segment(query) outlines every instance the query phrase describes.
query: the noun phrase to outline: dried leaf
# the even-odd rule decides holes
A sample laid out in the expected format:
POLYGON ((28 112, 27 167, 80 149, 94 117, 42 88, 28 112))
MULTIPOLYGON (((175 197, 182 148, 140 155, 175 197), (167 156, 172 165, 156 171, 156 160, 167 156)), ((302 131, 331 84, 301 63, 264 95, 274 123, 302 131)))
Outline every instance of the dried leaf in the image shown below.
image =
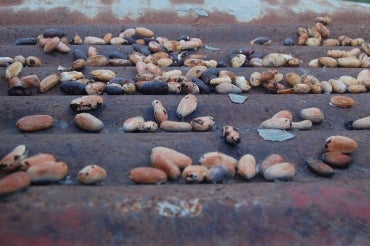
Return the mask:
POLYGON ((233 103, 237 103, 241 104, 245 102, 248 98, 247 96, 244 96, 236 94, 231 93, 227 95, 231 98, 230 99, 233 103))
POLYGON ((269 141, 285 141, 291 139, 295 137, 295 135, 284 130, 274 129, 257 129, 259 136, 261 136, 264 140, 269 141))

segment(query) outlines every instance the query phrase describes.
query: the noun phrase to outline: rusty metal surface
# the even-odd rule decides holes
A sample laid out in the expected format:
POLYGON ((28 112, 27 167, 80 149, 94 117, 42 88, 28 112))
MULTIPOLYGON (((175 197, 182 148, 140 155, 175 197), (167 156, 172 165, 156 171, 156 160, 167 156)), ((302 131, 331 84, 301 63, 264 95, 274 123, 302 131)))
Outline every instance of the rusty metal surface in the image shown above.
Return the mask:
MULTIPOLYGON (((0 245, 172 245, 310 245, 319 243, 323 245, 365 245, 369 243, 370 223, 370 144, 368 131, 350 131, 344 128, 344 122, 370 115, 370 93, 348 95, 356 101, 355 107, 346 110, 328 105, 331 95, 272 95, 261 89, 253 89, 245 94, 249 99, 241 105, 231 103, 227 95, 198 95, 199 107, 186 121, 198 116, 211 115, 216 119, 216 126, 212 131, 203 133, 172 133, 160 131, 153 133, 123 133, 122 122, 129 117, 140 115, 147 119, 153 119, 151 103, 154 99, 162 100, 169 112, 170 118, 175 119, 175 110, 182 95, 148 95, 114 96, 104 95, 104 106, 92 113, 104 121, 105 127, 101 133, 83 133, 75 126, 73 120, 74 114, 69 107, 70 101, 78 96, 65 96, 57 87, 43 95, 36 92, 31 97, 8 97, 4 74, 5 68, 0 68, 0 157, 4 155, 17 145, 23 143, 27 145, 31 154, 50 152, 69 165, 69 177, 58 184, 32 186, 23 191, 0 198, 0 222, 0 245), (267 182, 259 175, 250 183, 237 178, 227 184, 213 185, 209 184, 185 185, 183 180, 171 181, 163 185, 136 185, 127 177, 131 168, 150 165, 149 156, 151 149, 158 145, 174 148, 190 156, 194 163, 206 152, 218 150, 237 158, 246 153, 254 154, 259 164, 268 154, 278 153, 297 165, 297 174, 291 182, 267 182), (260 123, 282 109, 292 110, 293 119, 299 119, 299 110, 314 106, 324 111, 325 121, 308 131, 292 131, 296 138, 283 142, 268 142, 261 139, 256 130, 260 123), (318 157, 322 152, 325 139, 333 134, 351 137, 358 142, 360 148, 352 155, 354 162, 348 169, 336 169, 332 179, 317 177, 308 170, 304 162, 307 157, 318 157), (56 120, 54 127, 41 132, 23 134, 16 129, 15 123, 20 117, 38 113, 51 114, 56 120), (77 183, 77 172, 87 164, 99 164, 108 170, 108 179, 98 186, 83 186, 77 183), (227 146, 221 137, 221 127, 227 123, 240 129, 242 143, 236 147, 227 146)), ((310 27, 318 13, 307 11, 301 14, 287 10, 291 18, 274 13, 246 22, 239 22, 236 16, 215 11, 206 18, 197 16, 181 18, 170 12, 165 16, 161 13, 148 13, 138 19, 116 19, 101 13, 94 18, 87 18, 65 8, 44 11, 25 11, 14 17, 8 8, 16 4, 11 2, 0 10, 7 13, 0 23, 0 56, 35 55, 41 58, 43 65, 39 68, 24 68, 21 75, 36 74, 41 78, 57 70, 58 65, 69 67, 72 61, 72 54, 44 54, 40 46, 14 46, 15 40, 20 37, 35 37, 48 27, 60 27, 70 38, 76 31, 82 36, 102 36, 107 32, 118 34, 122 28, 143 25, 155 31, 157 35, 174 39, 183 34, 201 38, 208 45, 222 49, 218 51, 198 50, 210 59, 227 60, 230 49, 248 46, 250 40, 259 36, 267 36, 273 39, 271 46, 255 46, 256 53, 280 52, 292 54, 302 60, 301 66, 296 68, 277 68, 280 73, 312 74, 323 80, 347 75, 356 76, 361 69, 339 68, 310 68, 307 64, 312 59, 324 55, 328 47, 282 47, 284 37, 296 38, 297 27, 310 27)), ((337 6, 332 10, 333 22, 329 27, 334 38, 344 34, 370 41, 368 26, 370 15, 362 5, 356 5, 351 13, 337 6)), ((96 46, 101 54, 107 55, 114 49, 126 54, 132 50, 130 46, 105 46, 96 46)), ((136 72, 134 67, 108 67, 120 76, 134 78, 136 72)), ((247 78, 255 71, 263 71, 268 68, 232 68, 225 68, 247 78)), ((93 68, 86 68, 83 72, 88 78, 93 68)), ((86 45, 72 47, 87 50, 86 45)), ((352 47, 337 47, 346 51, 352 47)), ((105 1, 109 6, 115 1, 105 1)), ((27 1, 18 1, 18 6, 27 1)), ((178 68, 186 72, 185 66, 178 68)), ((324 1, 324 5, 334 1, 324 1)))

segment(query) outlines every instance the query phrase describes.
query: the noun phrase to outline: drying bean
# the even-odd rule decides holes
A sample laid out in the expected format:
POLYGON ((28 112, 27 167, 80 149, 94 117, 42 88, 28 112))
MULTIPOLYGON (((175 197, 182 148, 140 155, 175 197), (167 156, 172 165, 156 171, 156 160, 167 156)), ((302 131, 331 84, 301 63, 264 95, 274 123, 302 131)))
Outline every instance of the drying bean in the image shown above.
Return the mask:
POLYGON ((215 88, 216 92, 220 94, 226 94, 230 93, 237 94, 241 94, 243 92, 242 89, 235 85, 230 83, 224 83, 217 85, 215 88))
POLYGON ((125 120, 123 124, 123 130, 126 132, 134 132, 139 130, 141 126, 144 122, 145 121, 143 117, 141 116, 137 116, 135 117, 131 117, 125 120))
POLYGON ((63 179, 67 176, 68 171, 68 167, 66 163, 61 161, 60 162, 52 161, 46 161, 33 166, 28 169, 27 168, 27 172, 30 177, 32 183, 37 183, 52 182, 59 181, 63 179))
POLYGON ((7 92, 8 95, 11 96, 31 96, 32 94, 32 92, 30 88, 23 86, 13 86, 15 87, 11 87, 7 92))
POLYGON ((204 181, 208 170, 206 167, 199 165, 190 165, 185 168, 182 173, 182 177, 184 178, 187 183, 199 183, 204 181))
POLYGON ((81 72, 75 71, 70 71, 68 72, 62 72, 59 77, 60 81, 64 82, 67 81, 76 80, 84 78, 84 76, 81 72))
POLYGON ((27 157, 28 151, 25 145, 22 144, 17 146, 3 158, 0 162, 0 169, 6 171, 12 171, 14 170, 20 165, 21 161, 27 157))
POLYGON ((9 79, 13 77, 17 77, 21 72, 23 68, 23 64, 21 62, 17 61, 15 61, 6 68, 5 73, 5 79, 9 79))
POLYGON ((158 100, 153 100, 152 104, 154 113, 154 116, 156 120, 159 124, 163 122, 168 120, 168 114, 166 109, 162 103, 158 100))
POLYGON ((10 174, 0 179, 0 195, 3 195, 12 193, 23 189, 29 186, 30 182, 30 178, 28 174, 25 172, 19 171, 10 174))
POLYGON ((339 40, 335 39, 327 39, 323 40, 323 46, 339 46, 339 40))
POLYGON ((346 121, 345 123, 345 127, 350 130, 354 129, 359 130, 370 129, 370 116, 366 116, 368 117, 361 118, 354 121, 346 121))
POLYGON ((206 131, 211 130, 215 122, 214 118, 210 116, 202 116, 200 117, 195 118, 190 122, 193 131, 206 131))
POLYGON ((106 56, 100 55, 95 55, 97 56, 92 56, 87 58, 86 60, 86 64, 84 65, 89 66, 106 66, 109 62, 109 61, 106 56))
POLYGON ((91 132, 97 132, 101 131, 104 127, 104 123, 96 117, 88 113, 80 113, 75 115, 74 120, 78 127, 83 130, 91 132))
POLYGON ((38 57, 32 56, 28 56, 26 59, 26 64, 31 67, 38 67, 42 65, 40 64, 42 64, 40 59, 38 57))
POLYGON ((165 131, 176 132, 184 132, 191 131, 192 129, 192 127, 190 123, 186 122, 171 121, 167 120, 168 121, 162 121, 164 122, 160 123, 160 128, 165 131))
POLYGON ((187 167, 188 166, 192 165, 192 159, 188 156, 180 152, 173 149, 161 146, 157 146, 152 149, 151 152, 152 153, 156 152, 161 154, 165 157, 169 159, 173 162, 181 169, 183 169, 187 167))
POLYGON ((361 45, 361 49, 369 56, 370 56, 370 43, 364 43, 361 45))
POLYGON ((78 45, 82 44, 82 42, 83 42, 81 37, 76 33, 75 34, 72 39, 71 42, 71 44, 78 45))
POLYGON ((368 90, 367 89, 364 85, 352 85, 348 87, 348 92, 353 93, 364 93, 368 90))
POLYGON ((141 37, 146 38, 150 38, 154 37, 154 32, 151 30, 147 28, 143 27, 136 27, 135 30, 135 34, 141 37))
POLYGON ((292 38, 289 38, 289 37, 285 39, 283 45, 288 46, 294 46, 295 44, 295 43, 292 38))
POLYGON ((158 129, 158 124, 154 121, 146 121, 144 122, 140 125, 139 130, 141 132, 156 132, 158 129))
POLYGON ((96 95, 87 95, 89 96, 84 96, 74 99, 70 104, 70 108, 75 111, 79 112, 80 111, 86 111, 96 109, 100 107, 103 103, 103 97, 96 95))
POLYGON ((52 38, 46 38, 44 41, 44 50, 43 48, 44 53, 50 53, 54 51, 60 42, 60 38, 58 37, 54 37, 52 38))
POLYGON ((301 110, 300 113, 300 117, 306 120, 312 121, 314 123, 320 123, 324 118, 323 112, 318 108, 316 107, 309 107, 311 108, 306 108, 301 110))
POLYGON ((251 179, 255 177, 257 173, 257 169, 255 157, 253 155, 249 154, 244 154, 239 160, 237 164, 238 174, 244 179, 250 180, 251 179))
POLYGON ((165 172, 169 178, 174 179, 174 180, 179 178, 181 174, 180 168, 170 159, 165 155, 159 151, 154 151, 156 152, 151 152, 150 158, 151 164, 153 167, 161 170, 165 172))
POLYGON ((56 48, 56 50, 62 53, 66 54, 70 52, 71 50, 71 48, 65 43, 61 41, 62 42, 59 42, 56 48))
POLYGON ((348 155, 343 153, 337 152, 327 152, 322 155, 322 157, 323 161, 327 164, 331 166, 336 167, 342 168, 347 167, 352 164, 353 160, 352 160, 351 156, 348 155))
POLYGON ((14 62, 14 59, 10 57, 0 57, 0 67, 6 67, 10 65, 10 64, 14 62))
POLYGON ((356 58, 348 57, 344 57, 346 58, 338 58, 338 66, 341 67, 353 68, 357 68, 361 66, 361 61, 356 58))
POLYGON ((258 44, 261 45, 266 45, 271 44, 271 39, 264 37, 259 37, 254 39, 249 43, 252 45, 258 44))
POLYGON ((37 43, 37 39, 32 37, 27 37, 23 38, 18 38, 15 43, 15 45, 36 45, 37 43))
POLYGON ((80 182, 84 184, 95 184, 102 181, 106 179, 107 173, 105 169, 97 165, 89 165, 82 168, 78 173, 78 177, 77 175, 79 182, 80 182))
POLYGON ((105 40, 101 38, 89 36, 88 36, 84 38, 84 44, 89 45, 103 45, 105 44, 105 40))
POLYGON ((235 173, 235 169, 238 161, 234 158, 230 156, 220 152, 214 152, 209 152, 201 156, 198 161, 199 164, 208 168, 211 168, 221 164, 226 166, 229 170, 233 177, 235 173))
POLYGON ((337 136, 332 136, 326 139, 325 144, 325 150, 331 152, 350 153, 355 151, 356 149, 357 151, 358 146, 357 142, 352 139, 348 137, 336 135, 337 136))
POLYGON ((136 51, 146 56, 150 55, 151 53, 150 49, 147 47, 149 46, 137 44, 132 44, 132 48, 136 51))
POLYGON ((50 38, 57 37, 61 38, 61 37, 65 36, 65 34, 62 30, 55 28, 51 28, 46 30, 43 32, 43 37, 46 38, 50 38))
POLYGON ((79 49, 73 49, 73 59, 74 61, 80 59, 85 59, 83 60, 87 59, 87 55, 82 51, 79 49))
POLYGON ((136 168, 135 168, 130 171, 129 178, 134 182, 140 184, 161 184, 166 182, 167 180, 167 174, 163 171, 159 169, 150 167, 138 167, 136 168))
POLYGON ((56 159, 54 155, 52 154, 44 153, 41 153, 34 155, 21 160, 20 165, 20 170, 26 171, 26 170, 32 166, 37 165, 42 162, 49 161, 56 161, 56 159))
POLYGON ((111 84, 107 84, 104 88, 103 91, 107 93, 109 95, 123 95, 124 93, 124 91, 121 85, 114 83, 109 83, 111 84))
POLYGON ((68 95, 86 95, 86 85, 80 82, 76 81, 68 81, 60 84, 59 89, 63 92, 68 95))
POLYGON ((51 89, 58 84, 58 83, 60 79, 58 75, 56 74, 53 74, 49 75, 42 80, 40 81, 40 85, 38 89, 40 93, 43 93, 51 89))
POLYGON ((330 105, 339 107, 344 108, 352 107, 355 103, 355 101, 351 98, 347 96, 332 96, 330 100, 330 105))
POLYGON ((99 95, 103 94, 106 84, 102 82, 95 82, 93 83, 88 83, 85 87, 86 94, 91 95, 99 95))
POLYGON ((338 66, 338 62, 337 59, 330 57, 320 57, 318 60, 319 64, 324 67, 336 67, 338 66))
POLYGON ((265 158, 262 162, 260 166, 260 171, 262 175, 263 175, 266 170, 270 167, 276 164, 285 162, 284 158, 280 155, 276 154, 271 154, 265 158))
POLYGON ((311 89, 309 85, 305 84, 295 84, 293 88, 294 89, 294 93, 299 94, 305 94, 309 93, 311 89))
POLYGON ((295 165, 289 162, 281 162, 283 163, 278 163, 271 166, 266 169, 263 174, 265 179, 270 181, 279 180, 285 180, 293 178, 295 176, 296 170, 295 165))
POLYGON ((290 120, 291 122, 292 120, 292 113, 288 110, 282 110, 278 112, 271 117, 272 118, 285 118, 290 120))
POLYGON ((203 93, 209 94, 210 93, 210 89, 208 85, 206 84, 200 79, 193 77, 191 77, 192 82, 196 84, 196 85, 199 89, 200 92, 203 93))
POLYGON ((304 121, 294 122, 292 120, 291 125, 291 129, 294 130, 308 130, 312 128, 312 121, 308 120, 302 120, 304 121))
POLYGON ((332 21, 331 17, 327 16, 323 17, 316 17, 315 22, 317 22, 321 23, 325 25, 329 25, 332 21))
POLYGON ((263 57, 262 62, 262 66, 267 67, 279 67, 284 66, 286 65, 288 60, 293 57, 288 55, 276 53, 270 53, 263 57))
POLYGON ((114 71, 110 70, 102 69, 99 69, 91 71, 91 73, 94 79, 102 81, 109 81, 115 78, 116 75, 114 71))
POLYGON ((325 177, 329 177, 333 176, 334 172, 333 168, 326 164, 318 160, 311 158, 307 158, 306 161, 308 169, 312 171, 314 173, 320 176, 325 177))
POLYGON ((39 87, 40 83, 40 80, 38 76, 34 74, 32 75, 25 76, 21 78, 20 78, 22 82, 25 86, 29 88, 34 88, 35 86, 35 88, 39 87))
POLYGON ((75 71, 83 70, 85 68, 86 64, 86 60, 84 59, 76 59, 78 60, 73 61, 71 65, 71 70, 77 70, 75 71))
POLYGON ((327 81, 321 81, 321 86, 323 90, 323 91, 325 94, 329 94, 331 93, 333 89, 331 83, 327 81))
POLYGON ((273 118, 266 120, 260 124, 260 128, 269 129, 276 129, 285 130, 290 129, 291 125, 291 121, 289 119, 285 118, 273 118))
POLYGON ((332 87, 332 91, 335 93, 345 93, 347 91, 348 87, 345 83, 340 80, 332 79, 329 80, 329 81, 332 87))
POLYGON ((223 126, 222 131, 222 135, 227 143, 232 144, 230 145, 235 145, 240 143, 241 141, 240 135, 236 129, 232 126, 223 126))
POLYGON ((153 81, 149 82, 146 82, 139 86, 138 89, 141 93, 146 94, 168 94, 168 86, 166 82, 164 81, 153 81))
POLYGON ((29 115, 31 116, 26 116, 21 118, 16 122, 16 126, 19 130, 27 132, 30 132, 43 130, 49 128, 53 126, 54 120, 52 116, 46 115, 29 115))
POLYGON ((232 55, 232 56, 230 60, 230 63, 231 67, 242 67, 247 61, 247 56, 243 54, 236 54, 232 55))
POLYGON ((182 98, 177 107, 176 112, 178 117, 183 119, 184 118, 192 113, 196 110, 197 106, 198 105, 196 96, 192 95, 193 94, 188 94, 182 98))

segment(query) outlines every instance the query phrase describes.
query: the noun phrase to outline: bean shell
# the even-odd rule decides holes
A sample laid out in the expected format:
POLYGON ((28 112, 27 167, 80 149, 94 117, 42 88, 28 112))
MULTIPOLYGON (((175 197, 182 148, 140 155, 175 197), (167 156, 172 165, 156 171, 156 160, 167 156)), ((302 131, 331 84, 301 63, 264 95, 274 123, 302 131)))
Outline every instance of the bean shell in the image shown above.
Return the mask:
POLYGON ((74 120, 78 127, 83 130, 91 132, 97 132, 101 131, 104 127, 104 123, 96 117, 88 113, 80 113, 75 115, 74 120))
POLYGON ((183 119, 184 118, 192 113, 196 110, 197 106, 198 105, 196 96, 192 95, 193 94, 188 94, 181 99, 177 107, 176 112, 178 117, 183 119))
POLYGON ((28 157, 20 161, 20 170, 26 171, 26 170, 32 166, 38 165, 39 163, 47 161, 56 161, 56 159, 54 155, 52 154, 45 153, 41 153, 31 156, 28 157))
POLYGON ((17 146, 3 158, 0 162, 0 169, 6 171, 12 171, 14 170, 20 165, 21 161, 27 157, 28 151, 25 145, 22 144, 17 146))
POLYGON ((236 129, 232 126, 226 125, 228 126, 223 126, 222 131, 222 135, 227 143, 232 144, 230 145, 235 145, 240 143, 241 142, 241 138, 240 135, 236 129))
POLYGON ((158 129, 158 124, 154 121, 146 121, 144 122, 140 125, 139 130, 141 132, 156 132, 158 129))
POLYGON ((351 98, 347 96, 332 96, 330 100, 330 105, 339 107, 344 108, 352 107, 355 103, 355 101, 351 98))
POLYGON ((357 150, 358 146, 357 142, 352 139, 348 137, 336 135, 334 136, 332 136, 326 139, 325 144, 325 150, 331 152, 349 153, 353 152, 357 150))
POLYGON ((95 184, 102 181, 106 179, 107 173, 105 169, 97 165, 88 165, 81 169, 78 173, 78 181, 84 184, 95 184))
POLYGON ((86 111, 96 109, 100 107, 103 103, 103 97, 96 95, 87 95, 89 96, 84 96, 74 99, 70 104, 70 108, 75 111, 79 112, 80 111, 86 111))
POLYGON ((49 128, 53 126, 54 120, 52 116, 48 115, 29 115, 31 116, 27 116, 23 117, 16 122, 16 126, 19 130, 27 132, 31 132, 43 130, 49 128))
POLYGON ((13 77, 17 77, 21 72, 23 68, 23 64, 21 62, 17 61, 15 61, 6 68, 5 73, 5 78, 8 79, 12 78, 13 77))
POLYGON ((40 59, 38 57, 32 56, 28 56, 26 59, 26 64, 31 67, 40 67, 42 63, 40 59))
POLYGON ((151 151, 151 153, 155 153, 153 152, 159 153, 165 157, 169 159, 173 162, 181 169, 183 169, 187 167, 188 166, 192 165, 192 159, 188 156, 187 155, 173 149, 167 147, 161 146, 155 146, 151 151))
POLYGON ((158 100, 153 100, 152 104, 154 113, 154 116, 156 120, 159 124, 167 120, 168 120, 168 114, 166 109, 162 103, 158 100))
POLYGON ((182 173, 182 177, 184 178, 187 183, 199 183, 204 181, 208 170, 206 167, 199 165, 190 165, 185 168, 182 173))
POLYGON ((276 164, 280 163, 285 162, 284 158, 281 155, 277 154, 270 154, 263 160, 260 166, 260 171, 262 175, 263 175, 266 170, 270 167, 276 164))
POLYGON ((207 131, 211 130, 215 122, 214 118, 210 116, 202 116, 200 117, 195 118, 190 122, 193 131, 207 131))
POLYGON ((333 176, 334 172, 333 168, 326 164, 320 161, 313 158, 307 158, 306 161, 308 169, 312 171, 314 173, 320 176, 325 177, 329 177, 333 176))
POLYGON ((331 166, 336 167, 342 168, 347 167, 352 164, 353 160, 352 159, 349 155, 337 152, 327 152, 322 155, 323 162, 331 166))
POLYGON ((211 168, 221 164, 227 166, 233 177, 235 173, 235 169, 238 161, 234 158, 233 157, 220 152, 209 152, 204 154, 199 158, 198 163, 208 168, 211 168))
POLYGON ((301 110, 300 113, 300 117, 306 120, 309 120, 313 122, 314 123, 319 123, 324 119, 324 115, 322 111, 319 108, 315 107, 309 107, 311 108, 306 108, 301 110))
POLYGON ((164 121, 160 124, 160 128, 165 131, 176 132, 185 132, 190 131, 192 130, 192 126, 190 123, 186 122, 171 121, 167 120, 168 121, 164 121))
POLYGON ((177 179, 180 177, 181 173, 180 168, 170 159, 165 155, 159 151, 154 151, 156 152, 151 152, 150 158, 151 164, 154 168, 157 168, 165 172, 169 178, 173 179, 177 179))
POLYGON ((209 169, 208 169, 206 176, 206 180, 210 182, 215 184, 217 183, 221 183, 225 184, 230 179, 234 176, 234 172, 233 174, 228 167, 222 164, 220 164, 209 169))
POLYGON ((260 128, 269 129, 276 129, 285 130, 290 129, 291 125, 291 121, 289 119, 285 118, 273 118, 266 120, 260 124, 260 128))
POLYGON ((135 168, 130 171, 129 178, 136 183, 141 184, 161 184, 166 182, 167 180, 167 174, 163 171, 159 169, 150 167, 138 167, 136 168, 135 168))
POLYGON ((238 173, 243 179, 245 179, 249 180, 255 177, 257 173, 257 169, 255 157, 253 155, 249 154, 244 154, 239 160, 237 165, 238 173))
POLYGON ((281 162, 283 163, 278 163, 267 168, 263 174, 265 179, 270 181, 279 180, 284 180, 293 178, 295 176, 296 170, 295 165, 289 162, 281 162))
POLYGON ((29 168, 27 171, 28 175, 30 176, 31 182, 52 182, 59 181, 63 179, 67 176, 68 171, 68 167, 66 163, 61 161, 60 162, 52 161, 45 161, 29 168))

